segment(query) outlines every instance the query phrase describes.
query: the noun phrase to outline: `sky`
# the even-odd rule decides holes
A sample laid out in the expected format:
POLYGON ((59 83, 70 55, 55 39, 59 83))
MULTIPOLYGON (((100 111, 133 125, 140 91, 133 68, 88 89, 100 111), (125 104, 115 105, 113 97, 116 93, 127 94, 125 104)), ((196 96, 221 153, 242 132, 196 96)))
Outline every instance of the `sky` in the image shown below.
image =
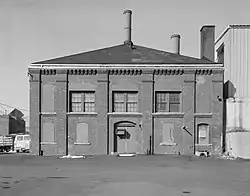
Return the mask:
MULTIPOLYGON (((218 37, 229 24, 249 24, 250 12, 249 13, 250 0, 180 0, 176 1, 170 0, 65 0, 0 0, 0 104, 5 104, 22 109, 23 113, 28 117, 29 103, 29 83, 27 75, 28 66, 33 62, 44 60, 120 44, 124 42, 124 18, 123 11, 130 8, 133 12, 132 17, 132 40, 134 44, 167 51, 171 51, 170 35, 177 33, 181 35, 181 54, 194 57, 199 57, 200 51, 200 28, 204 25, 216 25, 216 37, 218 37)), ((0 112, 4 107, 0 106, 0 112)))

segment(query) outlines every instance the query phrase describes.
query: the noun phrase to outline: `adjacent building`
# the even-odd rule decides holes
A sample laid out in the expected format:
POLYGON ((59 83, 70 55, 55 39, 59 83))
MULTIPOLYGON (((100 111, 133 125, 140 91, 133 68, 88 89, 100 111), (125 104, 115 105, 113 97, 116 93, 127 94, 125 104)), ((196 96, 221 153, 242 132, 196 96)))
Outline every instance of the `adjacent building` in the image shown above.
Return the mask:
POLYGON ((250 147, 249 143, 250 137, 250 123, 249 119, 250 115, 250 77, 250 67, 250 25, 229 25, 222 33, 215 42, 216 55, 216 59, 218 63, 223 63, 225 69, 224 82, 225 83, 224 90, 224 140, 227 141, 226 144, 227 148, 223 150, 231 151, 233 156, 239 156, 243 158, 250 158, 250 147))
POLYGON ((23 118, 23 113, 17 109, 14 109, 14 110, 7 115, 7 114, 0 115, 0 135, 18 134, 25 133, 25 121, 23 118))
POLYGON ((171 38, 174 44, 174 49, 172 53, 145 47, 134 44, 131 39, 131 20, 132 13, 129 9, 123 12, 127 22, 124 29, 126 36, 123 44, 96 50, 34 63, 29 66, 30 86, 30 132, 32 140, 31 149, 33 154, 53 155, 106 154, 127 153, 150 154, 193 154, 197 151, 207 151, 211 154, 221 150, 221 138, 223 122, 222 118, 223 112, 223 65, 214 61, 214 26, 202 26, 201 31, 201 58, 195 58, 182 55, 180 51, 180 35, 173 35, 171 38))

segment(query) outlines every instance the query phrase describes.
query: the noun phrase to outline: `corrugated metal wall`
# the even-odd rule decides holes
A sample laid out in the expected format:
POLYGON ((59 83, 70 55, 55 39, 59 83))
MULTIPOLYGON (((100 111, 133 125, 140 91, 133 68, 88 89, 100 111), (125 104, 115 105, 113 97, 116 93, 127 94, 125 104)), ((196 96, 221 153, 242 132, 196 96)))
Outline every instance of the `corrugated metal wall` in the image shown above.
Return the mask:
POLYGON ((250 27, 240 27, 236 25, 236 27, 230 27, 219 41, 216 43, 215 47, 216 51, 223 43, 224 47, 224 66, 225 70, 224 75, 225 86, 225 90, 229 96, 226 103, 226 116, 224 116, 226 123, 226 150, 231 156, 245 158, 250 158, 250 146, 249 142, 250 134, 250 83, 250 27), (235 99, 231 99, 233 94, 235 99))
POLYGON ((248 85, 250 82, 250 68, 250 28, 231 28, 216 45, 216 49, 224 42, 224 56, 225 78, 225 82, 229 80, 233 84, 236 89, 235 97, 240 98, 250 98, 250 85, 248 85))

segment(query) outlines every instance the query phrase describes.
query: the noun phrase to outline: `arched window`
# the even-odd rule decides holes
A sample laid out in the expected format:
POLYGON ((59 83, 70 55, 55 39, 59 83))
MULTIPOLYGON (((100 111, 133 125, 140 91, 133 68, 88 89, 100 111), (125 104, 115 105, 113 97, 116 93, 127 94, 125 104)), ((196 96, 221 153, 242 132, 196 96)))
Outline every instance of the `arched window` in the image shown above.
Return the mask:
POLYGON ((42 91, 42 97, 41 95, 42 101, 42 112, 54 112, 54 96, 55 86, 51 84, 45 84, 44 86, 43 84, 42 91))
POLYGON ((89 144, 88 131, 89 131, 88 128, 88 124, 84 123, 79 123, 77 124, 76 137, 76 144, 89 144))
POLYGON ((42 129, 42 143, 54 143, 55 141, 55 127, 53 122, 45 122, 44 124, 43 122, 42 129))
POLYGON ((197 144, 201 144, 205 145, 209 144, 209 125, 204 123, 200 123, 202 124, 198 124, 197 135, 197 144))

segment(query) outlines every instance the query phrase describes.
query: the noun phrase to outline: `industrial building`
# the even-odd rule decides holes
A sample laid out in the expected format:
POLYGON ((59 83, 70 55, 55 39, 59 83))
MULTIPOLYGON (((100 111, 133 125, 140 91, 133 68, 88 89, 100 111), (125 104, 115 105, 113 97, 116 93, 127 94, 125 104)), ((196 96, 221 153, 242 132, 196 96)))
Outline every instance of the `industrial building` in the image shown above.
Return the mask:
POLYGON ((9 114, 4 114, 0 115, 0 135, 5 136, 5 135, 16 134, 24 134, 26 131, 25 125, 25 121, 23 118, 23 113, 17 109, 13 109, 9 114))
POLYGON ((250 137, 250 123, 249 119, 250 115, 250 68, 250 51, 249 53, 250 45, 250 25, 229 25, 215 41, 216 61, 223 64, 225 70, 224 81, 225 86, 224 87, 224 129, 224 140, 226 145, 223 151, 225 151, 235 157, 247 158, 248 160, 250 157, 250 147, 249 143, 250 137))
POLYGON ((223 64, 214 62, 214 52, 215 26, 203 26, 200 31, 201 39, 201 58, 197 58, 181 55, 179 34, 171 36, 171 40, 174 44, 174 52, 168 52, 145 47, 134 44, 131 38, 132 20, 132 11, 126 9, 124 16, 127 22, 124 29, 126 37, 123 44, 96 50, 33 63, 28 68, 30 79, 30 117, 31 153, 39 155, 81 155, 85 154, 98 155, 125 153, 150 154, 181 154, 190 155, 200 151, 206 151, 213 154, 221 151, 221 143, 223 123, 223 64))

